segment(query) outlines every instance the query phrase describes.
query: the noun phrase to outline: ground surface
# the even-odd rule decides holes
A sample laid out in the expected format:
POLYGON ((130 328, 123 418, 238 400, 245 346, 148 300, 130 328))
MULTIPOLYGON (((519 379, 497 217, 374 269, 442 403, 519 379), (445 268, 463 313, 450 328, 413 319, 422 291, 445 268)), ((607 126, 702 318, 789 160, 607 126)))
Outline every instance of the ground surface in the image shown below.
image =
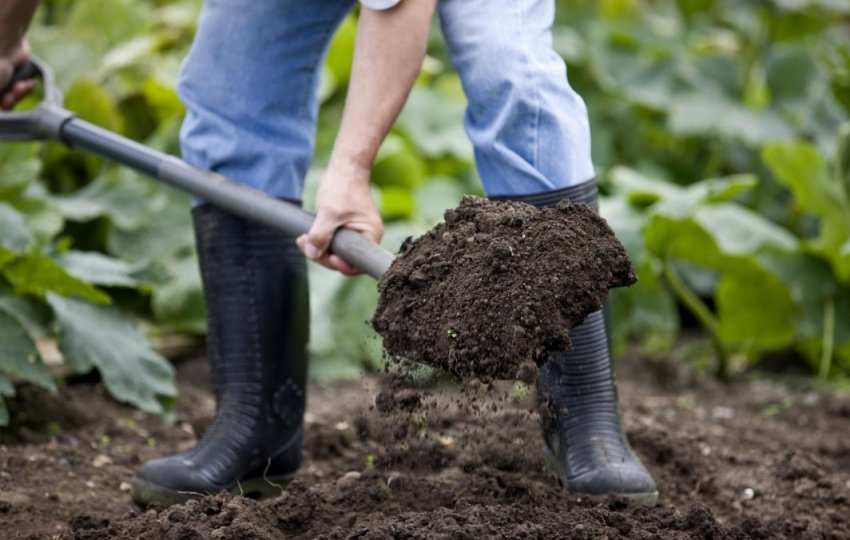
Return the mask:
POLYGON ((163 510, 139 510, 130 503, 127 482, 140 461, 191 445, 214 410, 203 361, 193 360, 180 364, 181 402, 177 423, 170 426, 108 400, 100 385, 85 383, 68 386, 57 398, 24 388, 16 406, 17 425, 0 436, 0 535, 5 538, 408 538, 850 538, 850 397, 764 382, 739 382, 727 387, 689 382, 689 377, 635 360, 622 362, 620 391, 625 425, 635 449, 658 480, 662 496, 656 508, 631 510, 616 500, 594 502, 564 495, 543 468, 538 430, 529 410, 529 396, 504 399, 511 386, 490 389, 472 384, 462 389, 444 381, 427 392, 408 390, 375 398, 379 391, 376 379, 311 387, 306 462, 301 473, 282 498, 264 502, 220 497, 163 510), (480 397, 473 407, 467 405, 470 394, 480 397))

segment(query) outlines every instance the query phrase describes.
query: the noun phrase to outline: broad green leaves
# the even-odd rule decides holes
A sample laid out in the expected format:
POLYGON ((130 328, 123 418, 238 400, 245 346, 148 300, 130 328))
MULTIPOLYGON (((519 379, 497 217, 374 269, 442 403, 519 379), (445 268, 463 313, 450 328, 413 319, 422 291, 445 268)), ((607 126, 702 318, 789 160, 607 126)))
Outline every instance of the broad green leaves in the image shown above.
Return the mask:
POLYGON ((26 224, 24 216, 16 210, 7 204, 0 202, 0 232, 0 247, 13 251, 19 252, 24 250, 28 246, 32 239, 32 235, 26 224))
POLYGON ((98 253, 93 252, 67 251, 57 256, 57 261, 68 274, 80 280, 96 285, 114 287, 125 287, 134 288, 139 286, 139 282, 134 275, 140 270, 139 265, 133 265, 123 260, 114 258, 98 253))
POLYGON ((46 255, 24 255, 7 263, 0 268, 0 272, 11 283, 18 294, 26 294, 42 297, 50 290, 62 295, 72 295, 98 303, 109 303, 109 296, 92 285, 70 275, 58 264, 46 255))
MULTIPOLYGON (((794 346, 816 365, 825 361, 821 356, 834 354, 841 361, 850 344, 850 334, 844 337, 847 321, 823 315, 843 308, 841 288, 816 256, 833 265, 837 275, 845 264, 840 247, 850 233, 847 221, 850 214, 843 210, 845 195, 838 179, 830 177, 820 156, 811 146, 796 143, 784 143, 765 147, 765 160, 798 197, 801 207, 819 215, 823 223, 822 233, 813 239, 803 239, 733 201, 754 187, 750 177, 705 180, 682 188, 622 168, 612 171, 611 180, 618 196, 603 205, 603 211, 611 215, 611 223, 637 261, 641 281, 632 290, 615 294, 615 313, 626 321, 629 333, 652 332, 642 327, 642 320, 660 319, 655 313, 675 314, 663 307, 670 293, 655 280, 659 275, 672 293, 696 314, 714 338, 721 359, 728 359, 730 353, 738 351, 756 359, 762 352, 794 346), (688 289, 702 282, 699 274, 689 277, 691 265, 711 271, 716 278, 707 289, 713 297, 714 310, 700 303, 699 295, 688 289)), ((705 283, 695 290, 705 291, 705 283)), ((656 331, 666 326, 658 323, 656 331)))
POLYGON ((840 171, 841 164, 837 164, 835 172, 828 170, 825 162, 815 147, 805 143, 786 143, 766 146, 762 153, 763 158, 777 179, 791 190, 800 209, 818 216, 821 223, 820 235, 806 243, 813 252, 830 261, 839 280, 845 283, 850 283, 850 193, 840 171))
POLYGON ((138 331, 130 318, 114 307, 100 306, 74 299, 63 297, 50 293, 47 301, 54 311, 59 325, 59 347, 72 371, 83 373, 95 367, 99 370, 107 388, 113 396, 148 412, 165 413, 172 404, 176 394, 173 378, 173 369, 168 362, 153 351, 144 336, 138 331))
POLYGON ((42 362, 32 338, 20 321, 0 305, 0 365, 2 369, 0 376, 0 426, 8 425, 9 417, 4 397, 13 397, 15 393, 14 388, 9 377, 35 384, 49 390, 56 390, 52 377, 42 362))
MULTIPOLYGON (((797 240, 788 232, 731 200, 753 187, 752 179, 747 177, 707 180, 682 188, 646 177, 627 169, 616 169, 611 177, 618 194, 635 206, 604 206, 603 211, 620 213, 611 222, 633 254, 637 250, 640 281, 632 292, 615 297, 620 314, 630 320, 640 317, 660 319, 664 316, 675 318, 667 288, 696 313, 715 336, 722 358, 734 350, 752 355, 790 345, 795 341, 797 319, 802 311, 790 289, 762 258, 767 254, 791 254, 797 251, 797 240), (698 282, 688 278, 688 266, 670 267, 679 263, 685 263, 710 270, 717 276, 714 291, 715 313, 699 303, 698 295, 686 289, 698 282), (684 280, 675 275, 685 271, 684 280), (656 277, 668 284, 664 288, 656 277)), ((642 324, 630 323, 634 332, 644 331, 642 324)), ((659 324, 657 328, 670 330, 669 324, 659 324)))
MULTIPOLYGON (((850 370, 850 123, 838 130, 850 110, 850 52, 844 27, 848 9, 841 0, 776 0, 748 3, 725 0, 682 0, 660 4, 639 0, 559 0, 554 47, 567 60, 569 81, 586 102, 591 116, 594 157, 607 194, 602 208, 632 256, 642 281, 613 295, 614 331, 618 343, 630 336, 649 340, 663 350, 679 332, 678 304, 687 303, 669 284, 674 272, 701 305, 722 348, 754 358, 771 349, 794 347, 820 372, 828 355, 834 373, 850 370)), ((0 144, 0 349, 0 396, 12 395, 14 381, 34 379, 32 340, 49 338, 61 327, 63 350, 74 369, 102 369, 109 388, 120 398, 157 411, 171 399, 170 375, 134 328, 136 317, 170 331, 204 332, 204 314, 191 228, 188 198, 125 169, 56 145, 0 144)), ((62 2, 43 12, 30 36, 34 51, 53 66, 69 107, 85 118, 171 153, 178 153, 177 132, 184 109, 174 90, 179 66, 189 47, 201 0, 118 0, 108 3, 62 2)), ((401 117, 380 152, 373 175, 375 199, 388 223, 385 245, 395 250, 406 235, 421 233, 466 193, 481 191, 473 166, 473 150, 461 126, 465 105, 458 76, 436 31, 421 75, 401 117)), ((374 306, 374 284, 313 270, 313 374, 351 375, 380 361, 378 347, 364 323, 374 306)), ((328 156, 344 102, 357 19, 355 13, 344 20, 331 43, 323 73, 315 177, 328 156)), ((0 425, 7 414, 0 400, 0 425)))
MULTIPOLYGON (((108 389, 120 399, 150 411, 166 413, 174 395, 173 374, 168 365, 152 351, 133 321, 139 316, 167 324, 170 316, 180 330, 201 331, 198 274, 183 270, 176 261, 193 263, 188 198, 125 172, 85 153, 72 151, 60 145, 2 144, 0 148, 0 354, 0 396, 12 396, 15 382, 29 382, 52 388, 52 382, 33 344, 35 340, 51 340, 60 331, 66 365, 74 371, 100 370, 108 389)), ((175 152, 177 127, 184 109, 173 88, 179 62, 189 44, 199 3, 191 1, 157 3, 122 0, 103 5, 73 2, 44 8, 30 36, 34 51, 54 69, 68 109, 94 123, 175 152)), ((0 426, 9 421, 5 404, 0 402, 0 426)))
POLYGON ((27 330, 15 316, 4 308, 0 306, 0 362, 3 366, 5 374, 50 390, 55 390, 55 385, 51 376, 47 369, 41 361, 40 356, 33 340, 27 330))
POLYGON ((8 199, 23 192, 29 184, 37 175, 42 167, 38 156, 39 146, 35 144, 18 144, 0 144, 0 200, 8 199))

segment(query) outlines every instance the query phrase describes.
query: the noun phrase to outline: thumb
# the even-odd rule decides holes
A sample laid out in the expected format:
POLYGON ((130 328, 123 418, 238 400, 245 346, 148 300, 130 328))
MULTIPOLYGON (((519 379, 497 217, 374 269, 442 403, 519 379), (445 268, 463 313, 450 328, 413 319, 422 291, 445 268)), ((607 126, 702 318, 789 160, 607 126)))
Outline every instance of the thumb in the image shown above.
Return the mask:
POLYGON ((320 258, 328 252, 334 234, 337 228, 337 223, 333 220, 327 217, 327 213, 319 212, 317 215, 313 224, 306 236, 303 250, 307 257, 314 260, 320 258))

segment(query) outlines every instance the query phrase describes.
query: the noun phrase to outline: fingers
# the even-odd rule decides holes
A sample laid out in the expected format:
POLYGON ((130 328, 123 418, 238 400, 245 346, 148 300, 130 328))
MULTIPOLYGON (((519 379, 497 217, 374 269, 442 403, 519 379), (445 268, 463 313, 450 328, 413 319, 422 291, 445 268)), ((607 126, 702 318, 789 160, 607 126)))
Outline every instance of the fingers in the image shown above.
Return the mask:
POLYGON ((0 98, 0 109, 7 110, 11 110, 15 104, 31 92, 35 85, 35 82, 31 80, 20 81, 15 84, 10 91, 4 94, 0 98))
POLYGON ((348 276, 360 275, 362 272, 350 264, 345 261, 340 257, 328 251, 321 255, 313 257, 307 254, 308 246, 311 254, 316 247, 309 243, 308 235, 302 235, 296 239, 296 243, 301 251, 309 258, 315 262, 329 269, 337 271, 348 276))
POLYGON ((318 260, 324 257, 328 254, 333 236, 337 228, 343 225, 343 221, 339 219, 334 219, 334 212, 318 211, 316 218, 310 230, 305 236, 303 251, 306 256, 313 260, 318 260))
MULTIPOLYGON (((0 109, 5 110, 11 110, 17 102, 22 99, 32 91, 35 85, 35 81, 29 80, 27 81, 20 81, 15 84, 10 91, 0 96, 0 109)), ((1 81, 0 88, 2 88, 11 77, 15 69, 25 64, 29 58, 29 48, 25 41, 8 61, 3 61, 11 64, 11 70, 2 70, 4 76, 0 76, 1 81), (7 75, 6 71, 9 71, 7 75)))
POLYGON ((383 233, 383 225, 379 212, 373 203, 368 169, 352 169, 348 167, 331 167, 324 174, 317 189, 316 204, 316 218, 308 232, 296 239, 297 244, 306 257, 330 269, 338 271, 346 275, 355 275, 362 272, 338 255, 331 252, 331 243, 337 230, 343 227, 362 234, 377 244, 383 233))
POLYGON ((296 239, 296 243, 307 258, 328 268, 349 276, 362 274, 362 271, 344 260, 339 256, 331 252, 331 243, 336 230, 343 226, 362 234, 375 243, 379 243, 385 229, 378 215, 376 223, 350 222, 346 224, 344 219, 335 219, 326 217, 332 213, 319 211, 312 227, 308 233, 300 236, 296 239))

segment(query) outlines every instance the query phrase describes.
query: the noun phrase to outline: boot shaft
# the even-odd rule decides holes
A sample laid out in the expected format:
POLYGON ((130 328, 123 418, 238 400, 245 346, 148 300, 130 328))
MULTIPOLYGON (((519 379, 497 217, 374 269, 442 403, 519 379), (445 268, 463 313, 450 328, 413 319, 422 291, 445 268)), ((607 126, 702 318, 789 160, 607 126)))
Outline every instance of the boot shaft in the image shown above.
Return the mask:
POLYGON ((211 205, 203 205, 193 210, 196 239, 208 316, 208 351, 214 387, 219 409, 236 406, 257 421, 280 422, 293 427, 300 424, 304 409, 307 369, 307 342, 309 334, 309 307, 306 262, 295 244, 294 239, 225 212, 211 205))

